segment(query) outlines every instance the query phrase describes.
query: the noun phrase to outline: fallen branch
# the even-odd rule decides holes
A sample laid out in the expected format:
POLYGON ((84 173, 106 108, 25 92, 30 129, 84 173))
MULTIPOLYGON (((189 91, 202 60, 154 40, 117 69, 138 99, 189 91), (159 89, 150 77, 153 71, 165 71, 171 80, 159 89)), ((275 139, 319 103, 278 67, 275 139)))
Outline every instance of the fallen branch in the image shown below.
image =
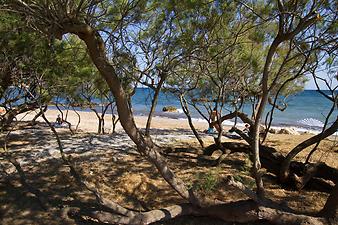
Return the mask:
POLYGON ((328 225, 329 223, 326 219, 322 218, 296 214, 295 213, 287 212, 269 207, 262 206, 251 200, 241 200, 241 201, 219 204, 201 208, 188 203, 178 205, 174 205, 160 209, 157 209, 146 212, 141 212, 137 213, 133 216, 123 216, 115 215, 111 213, 102 211, 85 212, 72 210, 71 215, 90 217, 103 223, 114 224, 122 224, 129 225, 133 224, 137 225, 144 224, 149 224, 155 222, 169 220, 181 216, 191 215, 196 216, 206 216, 220 219, 227 222, 245 223, 256 222, 262 220, 268 221, 274 224, 281 225, 299 225, 303 224, 324 225, 328 225))

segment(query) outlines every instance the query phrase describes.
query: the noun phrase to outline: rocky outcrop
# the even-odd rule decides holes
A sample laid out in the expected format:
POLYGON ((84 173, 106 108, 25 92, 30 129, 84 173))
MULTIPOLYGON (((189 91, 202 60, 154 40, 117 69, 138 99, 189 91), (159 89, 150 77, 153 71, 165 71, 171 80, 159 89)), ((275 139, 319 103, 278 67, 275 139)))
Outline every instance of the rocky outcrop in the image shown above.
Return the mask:
POLYGON ((276 134, 279 132, 278 130, 274 128, 270 128, 269 131, 269 133, 276 134))
POLYGON ((293 128, 281 128, 283 129, 279 130, 278 134, 285 134, 296 135, 300 135, 300 133, 293 128))

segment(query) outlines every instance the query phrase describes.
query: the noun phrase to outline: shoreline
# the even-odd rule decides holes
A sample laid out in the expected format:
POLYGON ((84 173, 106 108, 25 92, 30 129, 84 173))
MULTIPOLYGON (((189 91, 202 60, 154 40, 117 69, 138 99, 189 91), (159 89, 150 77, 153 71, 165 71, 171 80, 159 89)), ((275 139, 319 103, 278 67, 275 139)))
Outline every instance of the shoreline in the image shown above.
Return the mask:
MULTIPOLYGON (((320 121, 309 117, 298 121, 280 122, 272 121, 271 128, 277 129, 288 128, 292 128, 299 132, 310 132, 316 134, 320 133, 322 130, 322 125, 325 125, 320 121)), ((153 118, 157 117, 162 118, 180 120, 185 120, 187 119, 181 108, 177 108, 177 112, 171 112, 155 111, 153 117, 153 118)), ((133 110, 134 117, 147 117, 149 111, 145 110, 139 110, 133 110)), ((208 123, 201 117, 197 117, 191 114, 193 122, 198 122, 208 123)), ((223 122, 224 127, 233 126, 235 120, 228 120, 223 122)), ((93 112, 88 108, 73 107, 79 112, 93 112)), ((54 105, 49 105, 49 110, 54 110, 58 111, 54 105)), ((240 127, 244 127, 246 124, 241 121, 237 123, 240 127)), ((95 108, 100 112, 100 105, 95 108)), ((111 115, 111 112, 107 111, 106 115, 111 115)), ((332 121, 326 126, 329 127, 332 121)), ((66 111, 66 109, 62 109, 62 111, 66 111)), ((116 109, 115 110, 115 114, 117 114, 116 109)), ((69 111, 73 111, 71 108, 69 111)), ((206 127, 209 125, 205 125, 206 127)))
MULTIPOLYGON (((165 113, 169 116, 163 116, 155 115, 152 119, 152 124, 151 129, 165 129, 178 130, 182 129, 186 130, 190 130, 190 127, 186 118, 173 118, 169 117, 170 115, 172 113, 165 113)), ((80 115, 80 119, 79 130, 87 132, 97 132, 98 126, 98 120, 94 112, 82 110, 76 112, 80 115)), ((321 129, 312 129, 308 128, 289 125, 273 125, 270 127, 278 132, 282 129, 290 129, 295 131, 301 134, 316 134, 320 133, 321 129)), ((198 118, 192 118, 195 127, 198 131, 202 132, 208 129, 208 123, 204 119, 198 118)), ((137 114, 133 117, 139 129, 144 129, 146 125, 147 120, 147 116, 137 114)), ((71 123, 72 127, 75 129, 79 119, 77 114, 72 110, 68 110, 67 121, 71 123)), ((57 117, 61 113, 55 109, 49 109, 45 112, 47 119, 51 122, 55 122, 57 117)), ((105 117, 105 129, 107 133, 111 133, 112 127, 112 113, 106 113, 105 117)), ((20 114, 17 119, 27 121, 31 120, 36 114, 36 112, 32 112, 25 115, 20 114)), ((223 127, 225 131, 231 129, 233 122, 231 121, 223 121, 223 127)), ((118 122, 116 126, 116 131, 118 132, 123 130, 122 126, 118 122)), ((238 127, 244 128, 245 124, 243 123, 237 123, 238 127)), ((62 110, 65 117, 67 110, 62 110)), ((43 121, 40 117, 37 121, 43 121)), ((338 131, 337 133, 332 136, 338 135, 338 131)))
MULTIPOLYGON (((316 134, 320 133, 322 129, 323 122, 320 121, 311 117, 296 121, 284 122, 286 121, 280 122, 276 121, 277 116, 272 122, 271 128, 279 129, 284 128, 293 128, 299 132, 304 132, 308 131, 316 134)), ((181 108, 177 108, 177 112, 171 112, 155 111, 153 117, 154 118, 156 117, 177 120, 185 120, 187 119, 181 108)), ((147 117, 149 111, 142 109, 133 109, 134 118, 139 117, 147 117)), ((193 122, 198 122, 208 123, 200 116, 198 116, 191 114, 193 122)), ((93 112, 88 108, 73 107, 79 112, 93 112)), ((223 122, 223 126, 233 126, 234 122, 233 120, 228 120, 223 122)), ((54 110, 58 111, 54 105, 48 105, 49 110, 54 110)), ((241 127, 244 127, 245 124, 241 122, 236 123, 241 127)), ((100 106, 96 106, 96 110, 100 111, 101 110, 100 106)), ((111 111, 110 113, 109 109, 106 115, 111 115, 111 111)), ((329 127, 332 121, 328 123, 327 127, 329 127)), ((67 109, 62 109, 63 113, 67 109)), ((69 112, 73 111, 71 108, 69 112)), ((116 109, 115 110, 115 114, 117 114, 116 109)))

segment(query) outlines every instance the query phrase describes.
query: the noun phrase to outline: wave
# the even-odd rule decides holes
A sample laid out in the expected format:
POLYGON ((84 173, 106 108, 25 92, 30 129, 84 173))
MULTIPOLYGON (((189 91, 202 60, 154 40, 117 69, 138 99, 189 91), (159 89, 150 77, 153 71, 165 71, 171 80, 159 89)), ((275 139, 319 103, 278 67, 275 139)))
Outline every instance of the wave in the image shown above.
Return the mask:
POLYGON ((303 119, 296 122, 306 126, 313 127, 323 127, 324 125, 324 123, 316 119, 312 118, 307 118, 303 119))

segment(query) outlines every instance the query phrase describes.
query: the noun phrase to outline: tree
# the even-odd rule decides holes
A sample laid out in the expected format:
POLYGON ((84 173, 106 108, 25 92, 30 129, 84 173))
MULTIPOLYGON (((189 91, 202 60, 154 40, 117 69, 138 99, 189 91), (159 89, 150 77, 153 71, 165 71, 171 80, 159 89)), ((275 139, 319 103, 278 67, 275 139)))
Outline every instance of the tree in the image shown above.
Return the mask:
POLYGON ((0 72, 1 77, 0 96, 2 100, 0 105, 5 109, 5 114, 0 117, 1 122, 0 124, 1 130, 8 128, 18 114, 28 112, 37 109, 38 105, 34 98, 35 97, 44 104, 49 101, 49 97, 45 95, 37 96, 37 88, 40 81, 38 78, 49 71, 49 63, 46 59, 50 58, 51 54, 48 48, 48 43, 44 38, 40 38, 27 30, 17 16, 5 12, 1 12, 1 25, 0 30, 1 36, 0 40, 1 44, 1 68, 0 72))
MULTIPOLYGON (((196 215, 205 215, 217 217, 227 221, 240 222, 246 222, 261 219, 265 219, 278 224, 299 224, 310 221, 317 224, 325 224, 325 219, 295 214, 281 209, 270 201, 262 198, 264 189, 261 177, 262 175, 259 153, 260 148, 259 129, 261 118, 268 100, 269 94, 275 84, 276 77, 272 76, 271 64, 277 60, 275 56, 279 48, 288 41, 303 37, 318 19, 318 14, 314 12, 319 9, 325 12, 326 8, 316 2, 312 5, 301 2, 292 2, 285 4, 279 1, 273 9, 269 21, 278 24, 278 30, 276 35, 267 39, 265 43, 269 49, 266 58, 259 84, 262 89, 254 115, 252 126, 252 141, 250 142, 254 157, 254 174, 256 179, 257 193, 247 190, 229 178, 228 184, 237 187, 249 196, 252 200, 238 202, 230 204, 223 203, 208 205, 208 202, 201 198, 192 190, 188 190, 183 183, 170 169, 149 135, 144 135, 136 126, 130 104, 130 96, 122 82, 125 78, 126 73, 120 73, 119 69, 109 57, 114 57, 123 40, 120 34, 127 34, 138 25, 143 28, 136 31, 141 31, 149 27, 153 28, 153 24, 144 18, 155 16, 165 17, 160 22, 165 24, 177 15, 176 9, 171 2, 163 5, 154 1, 98 1, 52 1, 54 4, 43 4, 43 1, 25 1, 17 0, 13 2, 10 1, 6 7, 23 15, 31 18, 31 25, 35 28, 46 33, 49 37, 61 39, 63 35, 71 33, 77 36, 85 43, 91 59, 106 82, 115 99, 120 120, 123 128, 136 145, 138 152, 156 167, 161 175, 176 192, 189 203, 167 207, 161 210, 154 210, 147 212, 134 212, 106 199, 98 198, 100 203, 110 207, 117 215, 109 212, 99 211, 91 212, 90 216, 102 222, 129 224, 148 224, 159 220, 170 219, 175 216, 191 214, 196 215), (111 41, 110 45, 106 45, 105 36, 111 41)), ((208 3, 202 1, 185 1, 178 6, 183 6, 179 12, 185 12, 191 10, 197 10, 208 3)), ((256 15, 254 19, 257 24, 266 20, 256 15)), ((158 31, 159 26, 155 26, 154 32, 158 31)))

